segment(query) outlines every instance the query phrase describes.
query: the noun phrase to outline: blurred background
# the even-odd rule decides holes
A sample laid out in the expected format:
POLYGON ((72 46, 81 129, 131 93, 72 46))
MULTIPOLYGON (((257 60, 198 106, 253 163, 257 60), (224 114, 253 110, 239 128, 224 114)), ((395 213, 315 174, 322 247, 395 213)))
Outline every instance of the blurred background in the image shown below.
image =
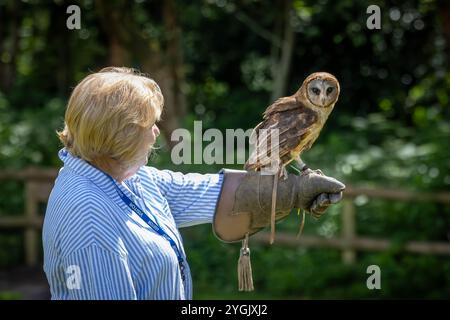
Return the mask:
POLYGON ((193 130, 194 120, 203 120, 203 129, 250 129, 258 123, 265 108, 278 97, 293 94, 308 74, 317 71, 332 72, 341 82, 341 96, 318 141, 303 158, 311 167, 342 180, 348 185, 345 201, 335 206, 318 222, 307 215, 304 236, 295 240, 300 218, 295 213, 278 225, 275 245, 269 246, 264 232, 251 239, 255 293, 237 292, 237 266, 240 244, 223 244, 215 238, 208 224, 182 230, 194 281, 194 299, 297 299, 450 298, 450 108, 450 2, 442 0, 370 1, 293 0, 265 1, 256 0, 132 1, 100 1, 0 0, 0 299, 48 299, 49 295, 42 264, 41 226, 47 198, 58 169, 62 164, 56 154, 61 147, 54 131, 62 128, 66 102, 73 87, 88 74, 110 65, 134 67, 147 73, 160 84, 166 103, 158 146, 148 165, 185 172, 216 172, 225 165, 174 165, 170 159, 170 133, 179 126, 193 130), (381 10, 381 29, 369 30, 366 26, 368 5, 377 4, 381 10), (366 284, 369 265, 378 265, 381 271, 381 290, 369 290, 366 284), (76 3, 81 11, 80 29, 68 30, 66 23, 71 14, 66 9, 76 3))

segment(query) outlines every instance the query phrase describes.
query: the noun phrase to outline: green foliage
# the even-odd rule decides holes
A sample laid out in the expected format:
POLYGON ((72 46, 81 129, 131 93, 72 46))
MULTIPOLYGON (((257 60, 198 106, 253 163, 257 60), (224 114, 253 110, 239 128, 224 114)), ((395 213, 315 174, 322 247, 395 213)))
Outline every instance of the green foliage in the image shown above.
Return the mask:
MULTIPOLYGON (((448 48, 442 27, 440 2, 424 0, 392 1, 330 1, 294 0, 291 19, 296 34, 286 94, 296 91, 306 75, 323 69, 336 75, 341 83, 341 97, 318 141, 303 157, 306 163, 349 184, 404 189, 420 192, 447 190, 450 183, 450 112, 450 80, 448 48), (378 3, 382 11, 382 30, 377 31, 365 29, 367 5, 378 3)), ((448 258, 403 253, 400 249, 406 240, 450 241, 450 208, 445 205, 374 200, 360 195, 354 200, 357 210, 357 233, 363 236, 389 239, 396 245, 389 251, 378 253, 358 253, 356 265, 342 265, 340 251, 317 249, 271 247, 251 244, 256 293, 237 293, 236 267, 240 244, 223 244, 214 237, 208 224, 182 230, 194 280, 194 298, 256 298, 450 298, 450 263, 448 258), (366 268, 372 264, 378 264, 382 271, 382 290, 368 290, 366 268)), ((21 1, 21 23, 17 25, 20 36, 13 84, 0 88, 0 167, 16 169, 31 165, 60 167, 57 151, 61 146, 54 132, 62 128, 65 105, 71 88, 88 73, 108 64, 111 46, 109 30, 102 27, 93 1, 79 1, 82 8, 82 30, 66 31, 65 24, 67 1, 21 1)), ((175 1, 182 34, 183 60, 186 83, 183 89, 190 109, 180 124, 192 132, 194 120, 203 120, 203 129, 252 128, 261 120, 261 114, 269 103, 274 81, 274 47, 263 32, 277 33, 281 14, 271 1, 175 1)), ((153 47, 164 48, 170 35, 161 20, 161 5, 154 2, 128 1, 129 18, 153 47)), ((23 264, 23 239, 18 231, 0 232, 0 267, 23 264)), ((319 222, 307 216, 305 233, 330 237, 340 236, 342 204, 329 209, 319 222)), ((19 215, 24 211, 23 186, 18 182, 3 182, 0 186, 0 215, 19 215)), ((166 143, 161 137, 150 163, 155 166, 185 172, 216 172, 225 165, 173 165, 166 143)), ((11 62, 12 31, 5 36, 0 56, 1 70, 11 62)), ((277 225, 278 230, 296 234, 300 217, 293 213, 287 220, 277 225)), ((0 3, 0 10, 10 8, 14 2, 0 3)), ((20 297, 0 292, 0 299, 20 297)), ((5 25, 12 26, 12 18, 6 16, 5 25)))
POLYGON ((16 292, 0 292, 0 300, 19 300, 23 297, 22 296, 20 293, 16 292))

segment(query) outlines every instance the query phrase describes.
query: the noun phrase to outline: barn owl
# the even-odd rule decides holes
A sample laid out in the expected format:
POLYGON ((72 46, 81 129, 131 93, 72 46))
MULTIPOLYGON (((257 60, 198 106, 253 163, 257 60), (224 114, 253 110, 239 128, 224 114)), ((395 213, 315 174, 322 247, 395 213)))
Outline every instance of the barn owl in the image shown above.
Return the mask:
POLYGON ((271 243, 273 243, 275 226, 275 210, 276 190, 279 177, 286 176, 285 166, 295 160, 301 168, 301 174, 307 174, 310 170, 301 159, 302 153, 310 148, 318 137, 340 94, 340 86, 338 80, 331 74, 324 72, 310 74, 305 80, 302 85, 294 95, 280 98, 268 107, 263 114, 263 121, 256 126, 251 137, 251 141, 257 141, 253 152, 243 167, 247 170, 260 170, 273 164, 273 155, 277 153, 278 165, 278 171, 274 176, 274 188, 272 198, 271 235, 271 243), (271 145, 271 135, 260 135, 261 130, 270 130, 272 129, 278 130, 278 145, 271 145))

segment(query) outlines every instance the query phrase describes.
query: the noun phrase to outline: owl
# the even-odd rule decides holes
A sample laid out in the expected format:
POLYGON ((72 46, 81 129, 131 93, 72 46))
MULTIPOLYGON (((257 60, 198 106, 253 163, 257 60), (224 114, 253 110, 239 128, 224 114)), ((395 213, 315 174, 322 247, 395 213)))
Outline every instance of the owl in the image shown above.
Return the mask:
POLYGON ((276 189, 279 177, 286 177, 286 171, 285 166, 293 161, 297 162, 300 167, 301 174, 307 174, 310 170, 301 159, 302 153, 310 148, 316 140, 338 99, 340 92, 340 86, 338 80, 331 74, 324 72, 318 72, 310 75, 305 79, 302 85, 294 95, 280 98, 267 108, 263 114, 263 121, 256 126, 249 141, 256 141, 254 150, 243 167, 247 170, 254 170, 258 171, 273 165, 275 158, 277 165, 277 171, 274 177, 274 188, 272 196, 271 243, 273 243, 275 218, 275 211, 276 189), (272 144, 272 137, 269 132, 274 129, 278 131, 278 143, 272 144), (266 134, 261 134, 265 130, 266 134))

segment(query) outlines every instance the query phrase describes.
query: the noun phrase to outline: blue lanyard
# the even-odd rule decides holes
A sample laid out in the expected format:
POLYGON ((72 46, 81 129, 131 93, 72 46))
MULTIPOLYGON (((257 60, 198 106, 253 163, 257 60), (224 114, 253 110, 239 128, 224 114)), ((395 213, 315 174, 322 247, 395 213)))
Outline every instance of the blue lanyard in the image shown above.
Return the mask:
MULTIPOLYGON (((177 257, 183 282, 185 281, 185 269, 183 256, 180 251, 175 242, 160 226, 157 222, 156 217, 155 219, 156 223, 150 219, 148 215, 142 210, 127 196, 124 193, 117 185, 112 177, 105 173, 108 177, 113 183, 119 196, 125 204, 129 207, 141 217, 153 230, 163 237, 169 242, 177 257)), ((147 211, 149 209, 146 207, 147 211)))

